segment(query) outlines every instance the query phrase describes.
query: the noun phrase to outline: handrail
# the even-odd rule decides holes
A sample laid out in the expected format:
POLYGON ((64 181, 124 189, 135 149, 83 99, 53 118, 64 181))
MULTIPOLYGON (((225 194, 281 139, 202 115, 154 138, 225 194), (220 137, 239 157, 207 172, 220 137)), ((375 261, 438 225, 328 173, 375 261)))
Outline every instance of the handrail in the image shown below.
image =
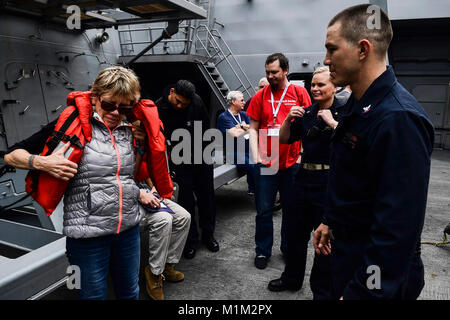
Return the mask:
MULTIPOLYGON (((156 26, 140 27, 132 28, 131 29, 129 25, 127 29, 118 30, 120 44, 122 55, 125 55, 123 49, 127 46, 131 46, 131 50, 134 51, 134 45, 148 44, 153 42, 153 31, 164 30, 165 27, 156 26), (132 34, 134 32, 145 32, 146 30, 148 33, 148 37, 149 41, 145 40, 133 41, 132 34), (121 35, 128 32, 130 41, 126 41, 122 39, 121 35)), ((192 40, 191 39, 191 31, 196 29, 189 24, 180 26, 179 34, 183 35, 183 38, 178 38, 164 39, 159 42, 163 45, 164 52, 167 47, 167 43, 174 42, 178 42, 185 43, 184 47, 181 54, 188 54, 191 47, 192 40)), ((155 54, 155 46, 151 50, 151 54, 155 54)))
MULTIPOLYGON (((207 59, 202 63, 205 65, 212 61, 216 67, 224 61, 238 83, 238 87, 233 90, 239 90, 251 97, 257 92, 244 71, 238 60, 237 60, 228 44, 224 41, 222 36, 217 29, 211 29, 206 25, 201 23, 194 28, 191 21, 187 21, 184 25, 180 25, 180 33, 181 37, 177 38, 165 39, 161 41, 162 46, 162 52, 165 54, 169 53, 168 51, 170 43, 184 43, 184 48, 177 54, 190 54, 192 51, 198 55, 200 50, 205 50, 204 54, 207 59), (194 49, 192 46, 194 43, 194 49)), ((165 28, 160 26, 137 27, 133 29, 128 26, 128 29, 119 30, 119 36, 122 53, 124 56, 124 48, 131 45, 131 50, 135 49, 134 45, 141 45, 149 43, 145 40, 133 41, 132 32, 140 32, 147 31, 149 35, 150 43, 152 39, 152 31, 161 30, 165 28), (122 33, 130 33, 129 42, 122 41, 122 33)), ((151 49, 151 54, 155 54, 156 46, 151 49)))
POLYGON ((218 53, 222 54, 223 59, 220 60, 216 65, 220 64, 221 62, 226 61, 229 66, 240 83, 241 84, 238 88, 242 87, 249 97, 253 96, 256 92, 251 82, 235 57, 231 49, 225 41, 222 41, 226 48, 229 54, 225 54, 220 45, 215 38, 223 39, 219 31, 215 29, 211 30, 205 25, 201 24, 196 29, 195 37, 202 46, 206 52, 208 59, 203 63, 206 64, 214 58, 218 53), (212 56, 207 47, 200 38, 199 34, 202 30, 203 28, 207 35, 208 42, 212 44, 212 48, 216 51, 212 56), (228 58, 230 56, 232 57, 240 72, 245 78, 245 79, 249 85, 247 88, 244 83, 231 63, 228 58), (249 92, 250 87, 253 91, 253 93, 249 92), (211 32, 217 32, 217 35, 215 35, 211 32))
MULTIPOLYGON (((239 69, 244 76, 247 81, 249 85, 253 90, 253 94, 249 96, 253 96, 256 92, 251 82, 242 68, 238 61, 234 56, 234 55, 231 50, 231 49, 225 41, 222 41, 223 43, 226 47, 235 61, 239 69)), ((214 29, 212 30, 217 32, 220 39, 223 39, 221 34, 220 33, 217 29, 214 29)), ((249 88, 246 88, 247 93, 248 93, 247 89, 249 88)), ((242 85, 243 86, 244 86, 243 82, 242 85)))

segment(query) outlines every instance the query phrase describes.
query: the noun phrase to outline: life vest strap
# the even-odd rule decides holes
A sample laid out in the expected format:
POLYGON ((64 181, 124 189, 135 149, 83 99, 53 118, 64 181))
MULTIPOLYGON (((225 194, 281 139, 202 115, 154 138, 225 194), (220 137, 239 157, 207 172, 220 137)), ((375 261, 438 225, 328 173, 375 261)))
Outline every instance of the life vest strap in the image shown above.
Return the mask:
POLYGON ((55 130, 51 135, 51 138, 47 142, 48 149, 46 155, 48 155, 52 153, 61 141, 70 141, 74 145, 81 149, 85 148, 81 143, 79 138, 75 135, 69 136, 65 134, 65 133, 77 116, 78 118, 79 112, 76 108, 69 116, 62 125, 59 130, 55 130))
POLYGON ((74 145, 81 149, 85 148, 84 147, 81 143, 81 142, 78 136, 74 135, 71 136, 67 135, 62 131, 56 131, 56 130, 51 134, 51 138, 47 143, 49 150, 54 150, 61 141, 64 141, 69 142, 74 145))

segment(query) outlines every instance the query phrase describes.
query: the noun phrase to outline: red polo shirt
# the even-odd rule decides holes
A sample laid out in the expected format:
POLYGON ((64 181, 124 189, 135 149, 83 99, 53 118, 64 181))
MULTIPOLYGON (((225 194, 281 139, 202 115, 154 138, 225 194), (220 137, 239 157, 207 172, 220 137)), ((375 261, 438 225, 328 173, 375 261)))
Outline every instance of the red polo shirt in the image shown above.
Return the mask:
MULTIPOLYGON (((271 139, 279 139, 279 137, 271 137, 267 136, 267 128, 274 122, 271 100, 271 89, 270 85, 266 85, 263 89, 260 90, 252 97, 247 113, 252 119, 259 122, 259 130, 258 134, 259 142, 259 153, 263 163, 267 166, 275 166, 278 160, 278 169, 283 170, 295 164, 299 156, 301 141, 298 141, 292 144, 279 144, 279 157, 274 157, 270 162, 271 152, 271 139)), ((281 126, 292 106, 301 106, 305 108, 311 105, 311 100, 305 88, 291 84, 286 92, 277 115, 275 123, 281 126)), ((285 88, 273 92, 274 102, 274 108, 276 109, 285 88)))

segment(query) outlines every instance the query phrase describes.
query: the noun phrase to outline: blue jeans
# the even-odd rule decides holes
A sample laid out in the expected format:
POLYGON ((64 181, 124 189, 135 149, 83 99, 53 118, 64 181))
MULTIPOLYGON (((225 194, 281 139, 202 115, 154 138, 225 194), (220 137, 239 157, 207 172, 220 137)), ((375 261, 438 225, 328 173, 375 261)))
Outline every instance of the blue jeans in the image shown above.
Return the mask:
POLYGON ((255 179, 256 225, 255 240, 256 246, 255 250, 257 255, 263 255, 269 258, 272 254, 273 236, 273 209, 277 192, 279 190, 281 199, 282 209, 281 244, 280 248, 283 253, 287 252, 286 224, 287 202, 290 189, 294 183, 295 173, 298 167, 298 163, 284 170, 279 170, 275 175, 261 175, 261 168, 263 165, 259 164, 255 166, 255 179))
POLYGON ((66 254, 71 265, 75 265, 80 268, 81 276, 81 287, 79 291, 79 298, 84 300, 87 299, 97 299, 106 300, 107 296, 107 275, 110 266, 115 293, 117 299, 122 299, 139 300, 139 287, 138 282, 139 278, 140 256, 140 240, 139 225, 120 233, 99 237, 82 239, 66 238, 66 254))

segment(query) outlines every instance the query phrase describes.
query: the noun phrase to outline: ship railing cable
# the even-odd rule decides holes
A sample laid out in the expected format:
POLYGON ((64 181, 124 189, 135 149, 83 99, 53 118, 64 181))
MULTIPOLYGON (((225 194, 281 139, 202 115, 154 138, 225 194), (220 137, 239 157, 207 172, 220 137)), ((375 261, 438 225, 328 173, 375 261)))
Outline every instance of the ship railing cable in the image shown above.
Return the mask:
POLYGON ((421 240, 421 244, 429 244, 434 245, 438 247, 443 246, 449 244, 450 244, 450 242, 447 237, 447 233, 448 234, 450 235, 450 222, 445 228, 443 232, 443 234, 442 241, 440 242, 422 241, 421 240))

